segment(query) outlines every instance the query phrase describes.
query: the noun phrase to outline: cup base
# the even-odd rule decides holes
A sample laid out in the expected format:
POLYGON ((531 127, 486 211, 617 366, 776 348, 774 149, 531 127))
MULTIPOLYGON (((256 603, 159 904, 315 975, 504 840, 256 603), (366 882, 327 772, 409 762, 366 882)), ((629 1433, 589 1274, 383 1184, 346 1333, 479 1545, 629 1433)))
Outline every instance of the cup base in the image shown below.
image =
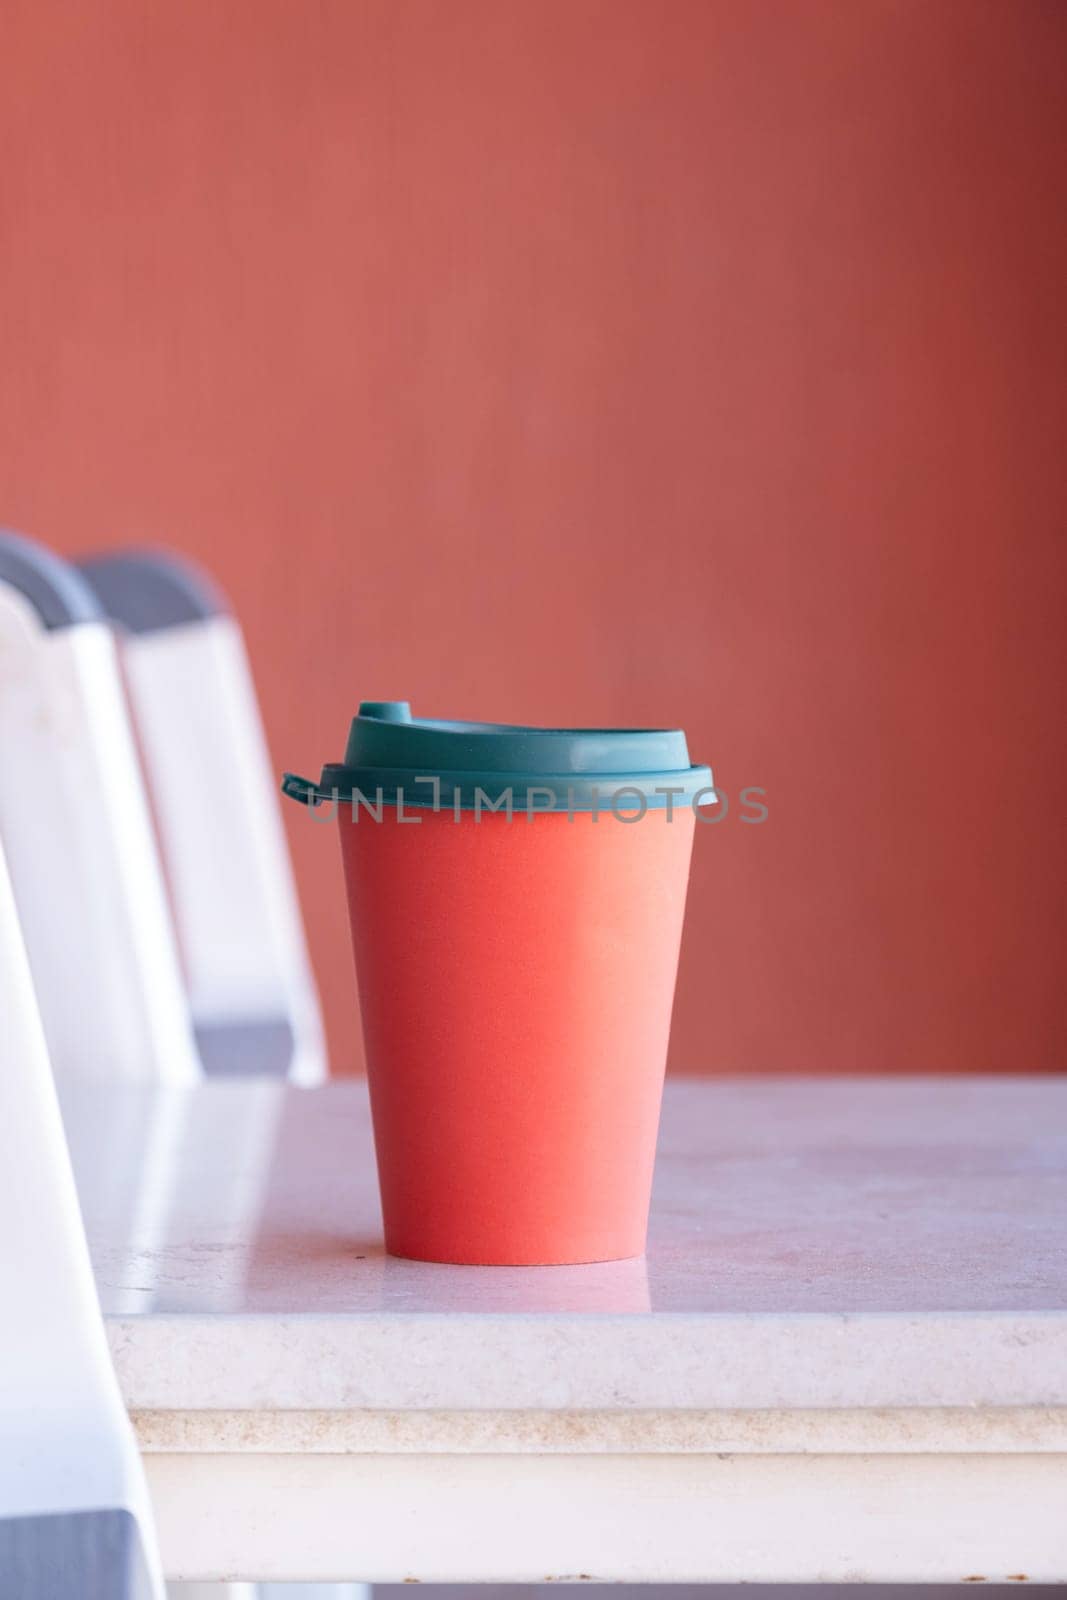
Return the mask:
POLYGON ((401 1248, 386 1242, 386 1254, 397 1259, 428 1264, 490 1268, 530 1268, 588 1266, 620 1261, 638 1260, 645 1255, 644 1247, 623 1252, 544 1256, 519 1258, 511 1255, 488 1259, 484 1252, 435 1251, 421 1250, 414 1247, 401 1248))

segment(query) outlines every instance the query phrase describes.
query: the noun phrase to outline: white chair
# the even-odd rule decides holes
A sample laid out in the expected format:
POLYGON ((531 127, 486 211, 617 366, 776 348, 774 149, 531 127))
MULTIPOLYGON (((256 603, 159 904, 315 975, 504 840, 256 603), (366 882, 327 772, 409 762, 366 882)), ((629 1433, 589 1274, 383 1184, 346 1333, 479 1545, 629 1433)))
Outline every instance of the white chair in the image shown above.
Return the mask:
MULTIPOLYGON (((242 632, 220 592, 201 571, 167 551, 126 551, 83 559, 78 570, 118 635, 127 689, 160 840, 200 1057, 208 1075, 280 1074, 301 1085, 314 1085, 326 1077, 326 1055, 322 1023, 284 833, 275 781, 242 632)), ((256 1600, 367 1600, 368 1585, 255 1585, 256 1600)), ((170 1585, 174 1600, 219 1600, 217 1585, 170 1585)), ((238 1586, 230 1586, 226 1600, 239 1600, 238 1586)))
POLYGON ((10 533, 0 533, 0 829, 54 1072, 193 1083, 200 1071, 152 826, 126 707, 114 637, 89 586, 76 571, 40 546, 10 533))
MULTIPOLYGON (((315 1082, 325 1071, 321 1029, 261 727, 241 638, 232 618, 201 608, 196 625, 124 631, 126 682, 140 717, 140 749, 150 775, 198 1021, 194 1035, 111 622, 93 586, 78 571, 42 547, 16 535, 0 533, 0 840, 10 840, 19 865, 20 913, 32 924, 45 1025, 62 1077, 120 1077, 170 1083, 195 1083, 201 1077, 201 1051, 213 1071, 261 1071, 315 1082), (217 807, 203 804, 203 772, 218 773, 224 792, 217 807)), ((129 1189, 129 1164, 116 1150, 116 1195, 138 1236, 166 1226, 172 1151, 150 1108, 129 1128, 150 1181, 129 1189)), ((269 1600, 342 1600, 365 1593, 365 1586, 170 1585, 171 1600, 269 1600)), ((144 600, 144 567, 135 576, 144 600)))
POLYGON ((320 1082, 327 1073, 323 1032, 267 746, 242 633, 222 596, 204 574, 169 552, 127 551, 84 559, 78 569, 117 631, 135 725, 160 838, 199 1052, 207 1073, 271 1073, 305 1085, 320 1082))
POLYGON ((109 1358, 41 1024, 7 870, 0 851, 0 1220, 0 1593, 4 1600, 162 1600, 162 1579, 140 1461, 109 1358))
MULTIPOLYGON (((0 840, 7 854, 19 918, 26 940, 51 1067, 63 1080, 88 1078, 195 1085, 202 1077, 139 760, 130 723, 113 631, 88 584, 68 564, 31 540, 0 533, 0 840)), ((145 1227, 145 1209, 165 1219, 170 1179, 166 1148, 160 1148, 150 1192, 126 1197, 132 1226, 145 1227)), ((214 1589, 214 1600, 244 1600, 250 1589, 236 1586, 214 1589)), ((138 1130, 151 1140, 154 1127, 138 1130)))

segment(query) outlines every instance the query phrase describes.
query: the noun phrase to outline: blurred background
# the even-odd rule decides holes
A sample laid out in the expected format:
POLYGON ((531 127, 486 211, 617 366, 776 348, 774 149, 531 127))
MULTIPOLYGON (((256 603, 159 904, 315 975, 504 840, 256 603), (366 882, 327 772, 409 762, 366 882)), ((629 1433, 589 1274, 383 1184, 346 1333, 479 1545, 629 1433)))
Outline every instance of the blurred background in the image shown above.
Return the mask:
MULTIPOLYGON (((408 698, 417 714, 558 724, 681 725, 731 801, 721 821, 698 832, 672 1050, 675 1071, 1052 1071, 1064 1065, 1066 703, 1067 5, 1052 0, 247 0, 6 2, 0 69, 0 511, 4 521, 73 554, 128 544, 170 543, 210 567, 246 628, 276 766, 311 772, 339 755, 359 699, 408 698), (766 823, 741 821, 740 789, 765 789, 766 823)), ((359 1071, 360 1051, 337 843, 287 807, 291 842, 337 1071, 359 1071)))

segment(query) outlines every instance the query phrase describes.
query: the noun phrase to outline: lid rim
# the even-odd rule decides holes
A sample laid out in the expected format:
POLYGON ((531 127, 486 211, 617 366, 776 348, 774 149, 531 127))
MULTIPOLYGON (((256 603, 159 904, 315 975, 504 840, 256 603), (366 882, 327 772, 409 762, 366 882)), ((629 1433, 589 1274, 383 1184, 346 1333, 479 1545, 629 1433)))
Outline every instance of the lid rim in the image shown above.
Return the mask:
POLYGON ((697 764, 664 772, 565 774, 459 772, 423 774, 420 781, 431 788, 409 788, 414 779, 410 769, 357 769, 331 764, 324 767, 318 783, 299 779, 282 786, 286 793, 308 805, 354 803, 370 809, 400 804, 404 809, 438 811, 499 809, 510 793, 508 810, 523 812, 611 811, 617 806, 622 813, 635 809, 639 799, 644 809, 655 810, 690 805, 700 794, 703 804, 717 803, 713 775, 709 766, 697 764))

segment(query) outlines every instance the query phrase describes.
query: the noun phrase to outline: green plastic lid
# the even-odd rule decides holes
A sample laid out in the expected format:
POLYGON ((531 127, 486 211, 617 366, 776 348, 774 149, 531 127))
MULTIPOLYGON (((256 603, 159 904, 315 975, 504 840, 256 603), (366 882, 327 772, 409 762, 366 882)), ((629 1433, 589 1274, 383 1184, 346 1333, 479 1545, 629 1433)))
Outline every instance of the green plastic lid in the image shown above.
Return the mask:
POLYGON ((681 730, 551 729, 413 718, 407 702, 363 702, 351 725, 344 762, 325 766, 318 784, 288 773, 283 777, 282 792, 304 804, 351 800, 355 806, 401 805, 404 809, 613 812, 630 819, 646 810, 715 802, 710 768, 691 765, 685 735, 681 730))

